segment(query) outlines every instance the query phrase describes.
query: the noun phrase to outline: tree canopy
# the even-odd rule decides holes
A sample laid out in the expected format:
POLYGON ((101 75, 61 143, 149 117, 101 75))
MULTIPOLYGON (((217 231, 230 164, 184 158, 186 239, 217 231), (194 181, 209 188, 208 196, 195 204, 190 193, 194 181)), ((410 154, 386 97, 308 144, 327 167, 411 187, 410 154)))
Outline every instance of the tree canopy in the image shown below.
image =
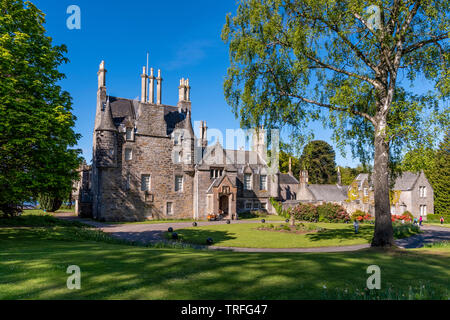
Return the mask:
POLYGON ((74 133, 75 116, 71 112, 71 98, 68 92, 62 90, 58 83, 65 75, 57 70, 61 64, 69 62, 65 55, 67 48, 63 45, 53 45, 50 37, 46 35, 44 14, 30 2, 24 2, 20 0, 0 0, 0 210, 7 214, 13 214, 19 204, 37 197, 39 193, 45 193, 64 198, 72 189, 72 181, 76 176, 75 170, 80 163, 79 150, 72 149, 81 135, 74 133))
POLYGON ((310 142, 306 145, 300 158, 300 168, 308 170, 309 182, 313 184, 335 184, 337 181, 337 175, 335 159, 335 152, 332 146, 326 142, 321 140, 315 140, 310 142))
POLYGON ((230 48, 230 64, 224 84, 225 97, 244 127, 253 127, 263 124, 267 128, 289 127, 296 135, 302 136, 311 120, 321 119, 326 126, 334 129, 333 138, 341 149, 349 143, 354 155, 360 158, 363 164, 373 159, 373 177, 375 197, 375 230, 372 246, 390 246, 394 244, 389 201, 389 176, 404 151, 422 145, 431 144, 442 128, 449 126, 449 108, 443 109, 438 103, 450 93, 449 44, 449 1, 423 1, 381 0, 370 2, 355 0, 337 1, 323 0, 241 0, 235 16, 228 15, 221 35, 230 48), (412 91, 410 85, 419 77, 434 84, 434 89, 424 93, 412 91))

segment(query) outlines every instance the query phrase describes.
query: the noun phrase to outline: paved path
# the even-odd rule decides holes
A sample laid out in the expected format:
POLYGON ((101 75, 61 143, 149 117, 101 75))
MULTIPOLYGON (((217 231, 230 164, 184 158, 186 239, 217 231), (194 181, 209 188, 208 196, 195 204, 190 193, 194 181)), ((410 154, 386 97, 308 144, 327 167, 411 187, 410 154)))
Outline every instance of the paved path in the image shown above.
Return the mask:
MULTIPOLYGON (((98 228, 104 232, 109 233, 113 236, 125 240, 144 243, 144 244, 165 241, 164 234, 170 226, 175 230, 192 227, 192 222, 159 223, 157 224, 112 224, 104 223, 88 219, 83 219, 76 216, 71 213, 59 213, 54 216, 63 219, 78 221, 92 226, 98 228)), ((244 252, 336 252, 355 251, 370 247, 370 244, 359 244, 361 245, 325 247, 305 248, 247 248, 214 246, 194 246, 194 248, 206 248, 210 250, 244 252)), ((430 243, 444 241, 450 241, 450 228, 434 226, 422 226, 423 233, 408 238, 396 240, 396 244, 400 247, 406 249, 423 247, 424 243, 430 243)), ((213 221, 211 222, 198 222, 198 226, 225 224, 225 221, 213 221)), ((239 220, 230 222, 233 224, 259 223, 259 221, 253 221, 239 220)))

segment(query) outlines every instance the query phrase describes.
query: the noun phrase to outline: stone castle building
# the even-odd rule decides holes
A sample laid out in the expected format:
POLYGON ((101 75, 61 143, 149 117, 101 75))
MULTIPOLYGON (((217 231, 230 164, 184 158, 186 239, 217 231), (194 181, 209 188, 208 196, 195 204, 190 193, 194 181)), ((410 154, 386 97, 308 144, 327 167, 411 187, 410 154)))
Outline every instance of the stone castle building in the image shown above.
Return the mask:
POLYGON ((191 116, 192 109, 189 80, 181 79, 178 89, 178 102, 176 106, 162 104, 162 79, 160 70, 155 78, 153 67, 148 75, 145 66, 141 77, 141 96, 140 101, 115 97, 107 95, 105 62, 101 62, 98 74, 97 101, 93 139, 93 155, 92 166, 83 166, 76 196, 76 210, 79 215, 91 216, 95 219, 109 221, 136 221, 148 219, 175 218, 205 219, 209 214, 220 214, 224 217, 232 219, 240 212, 250 210, 263 210, 274 212, 270 202, 271 197, 281 200, 292 197, 292 191, 299 183, 291 174, 283 174, 277 170, 271 170, 267 164, 265 131, 261 129, 253 134, 251 151, 225 149, 218 143, 208 146, 206 121, 200 121, 200 137, 195 137, 191 116))
MULTIPOLYGON (((145 66, 141 78, 141 100, 133 100, 109 96, 107 92, 105 63, 101 62, 98 73, 98 84, 93 141, 93 157, 91 166, 83 164, 80 169, 80 180, 76 183, 74 196, 76 211, 79 215, 105 221, 139 221, 149 219, 191 218, 201 220, 212 214, 220 214, 223 218, 235 219, 240 212, 254 210, 264 210, 270 213, 275 213, 269 198, 284 202, 287 207, 303 202, 318 204, 329 202, 341 204, 351 213, 360 210, 373 214, 373 190, 368 174, 360 174, 350 186, 341 185, 338 171, 338 184, 330 185, 308 184, 308 171, 300 171, 299 181, 292 175, 291 164, 287 175, 267 166, 271 159, 267 159, 266 137, 263 129, 256 130, 253 135, 251 151, 224 149, 220 143, 208 145, 206 121, 200 121, 198 138, 194 133, 191 116, 192 110, 189 80, 181 79, 178 89, 178 102, 176 106, 162 104, 162 79, 160 69, 156 77, 152 68, 148 76, 145 66)), ((409 210, 415 216, 433 213, 433 189, 423 173, 417 174, 407 172, 396 180, 393 194, 392 213, 397 215, 409 210)))

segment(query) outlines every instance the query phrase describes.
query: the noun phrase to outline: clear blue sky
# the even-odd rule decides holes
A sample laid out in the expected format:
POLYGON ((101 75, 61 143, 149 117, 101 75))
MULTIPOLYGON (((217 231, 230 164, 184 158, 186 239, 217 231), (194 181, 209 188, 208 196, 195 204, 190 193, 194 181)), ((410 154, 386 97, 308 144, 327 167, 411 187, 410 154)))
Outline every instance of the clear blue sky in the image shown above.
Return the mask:
MULTIPOLYGON (((78 146, 82 149, 84 158, 90 163, 92 155, 92 136, 96 103, 97 79, 97 70, 101 61, 105 60, 107 72, 106 81, 108 95, 134 99, 140 95, 140 75, 146 62, 146 52, 150 52, 150 66, 162 70, 163 84, 163 103, 173 105, 177 104, 179 78, 190 78, 193 121, 206 120, 209 128, 216 128, 224 131, 228 128, 234 129, 239 127, 239 123, 224 100, 222 84, 229 62, 227 45, 220 40, 220 34, 227 12, 236 12, 236 0, 213 1, 209 0, 184 1, 178 0, 157 1, 151 0, 145 1, 67 0, 34 0, 33 3, 46 14, 46 28, 49 36, 53 38, 55 44, 67 44, 70 63, 60 69, 68 76, 62 83, 63 88, 72 94, 74 113, 78 119, 76 125, 76 132, 83 134, 78 146), (68 5, 78 5, 81 10, 81 30, 69 30, 66 25, 66 21, 69 16, 66 12, 68 5)), ((356 166, 359 161, 351 159, 351 154, 347 151, 347 158, 343 158, 336 149, 336 161, 338 165, 356 166)), ((331 132, 323 129, 321 124, 314 124, 315 138, 330 141, 331 132)))

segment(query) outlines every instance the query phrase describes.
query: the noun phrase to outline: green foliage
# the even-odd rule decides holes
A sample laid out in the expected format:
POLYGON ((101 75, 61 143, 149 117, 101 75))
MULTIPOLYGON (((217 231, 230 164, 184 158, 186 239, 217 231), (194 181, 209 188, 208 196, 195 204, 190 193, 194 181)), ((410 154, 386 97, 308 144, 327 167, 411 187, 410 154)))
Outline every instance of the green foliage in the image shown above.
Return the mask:
POLYGON ((337 175, 335 159, 335 152, 332 146, 326 142, 321 140, 316 140, 310 142, 306 145, 300 158, 300 168, 308 170, 309 182, 313 184, 335 184, 337 181, 337 175))
POLYGON ((421 233, 420 227, 417 225, 409 223, 401 224, 403 223, 397 223, 393 224, 394 233, 394 237, 398 239, 409 237, 415 235, 419 233, 421 233))
POLYGON ((0 6, 0 210, 6 214, 14 214, 18 205, 37 196, 39 192, 49 193, 65 198, 72 188, 72 180, 77 176, 75 170, 80 163, 79 151, 70 149, 75 145, 80 136, 73 131, 75 117, 71 111, 71 96, 60 88, 58 82, 65 77, 57 68, 68 61, 64 55, 67 51, 66 46, 54 46, 50 37, 45 34, 44 14, 31 3, 18 0, 2 0, 0 6))
POLYGON ((292 214, 294 215, 295 219, 301 221, 318 222, 319 218, 319 214, 316 206, 312 204, 300 204, 298 205, 292 209, 292 214))
POLYGON ((450 215, 450 130, 448 130, 436 153, 433 164, 429 173, 428 177, 433 188, 434 194, 434 209, 436 214, 443 215, 450 215))
POLYGON ((279 155, 279 168, 280 172, 284 173, 288 173, 289 171, 289 159, 291 159, 291 163, 292 173, 294 177, 298 177, 300 172, 300 162, 298 158, 294 156, 290 153, 280 150, 279 155))
POLYGON ((290 210, 284 210, 282 206, 282 203, 277 201, 273 198, 270 198, 270 201, 276 212, 278 216, 280 216, 286 218, 290 218, 290 210))
POLYGON ((428 214, 427 217, 427 222, 436 222, 440 223, 440 218, 443 217, 444 219, 444 223, 450 223, 450 215, 434 214, 428 214))
POLYGON ((373 221, 373 218, 367 213, 361 210, 356 210, 351 216, 351 220, 356 220, 360 222, 368 222, 373 221))
MULTIPOLYGON (((449 110, 438 103, 450 95, 449 10, 450 0, 411 1, 395 1, 381 0, 376 2, 380 15, 373 26, 373 10, 368 10, 369 3, 357 0, 336 1, 332 0, 241 0, 235 16, 227 15, 221 38, 229 45, 230 64, 224 84, 225 98, 244 127, 286 128, 300 139, 312 133, 306 129, 311 121, 322 120, 324 127, 333 128, 333 139, 343 154, 345 145, 350 145, 353 156, 359 158, 364 165, 374 158, 375 215, 379 219, 389 208, 389 185, 382 180, 391 172, 395 172, 403 152, 421 146, 429 146, 450 124, 449 110), (411 90, 411 83, 418 78, 433 82, 435 90, 420 94, 411 90)), ((392 226, 386 218, 377 223, 372 246, 393 245, 392 226)))
POLYGON ((56 196, 48 194, 41 193, 40 195, 39 193, 39 202, 41 209, 43 209, 49 212, 55 212, 61 207, 62 203, 63 202, 61 198, 59 198, 56 196))
POLYGON ((251 211, 247 211, 239 213, 239 219, 248 219, 261 217, 265 217, 268 215, 266 211, 256 210, 249 210, 251 211))
POLYGON ((372 167, 370 166, 366 166, 360 165, 355 168, 348 167, 344 167, 340 166, 339 167, 341 174, 341 181, 342 185, 351 185, 351 184, 360 173, 371 173, 372 169, 372 167))
POLYGON ((319 214, 319 221, 322 222, 348 222, 350 219, 350 217, 346 210, 341 206, 337 204, 330 203, 326 203, 321 205, 317 206, 318 216, 319 214))

